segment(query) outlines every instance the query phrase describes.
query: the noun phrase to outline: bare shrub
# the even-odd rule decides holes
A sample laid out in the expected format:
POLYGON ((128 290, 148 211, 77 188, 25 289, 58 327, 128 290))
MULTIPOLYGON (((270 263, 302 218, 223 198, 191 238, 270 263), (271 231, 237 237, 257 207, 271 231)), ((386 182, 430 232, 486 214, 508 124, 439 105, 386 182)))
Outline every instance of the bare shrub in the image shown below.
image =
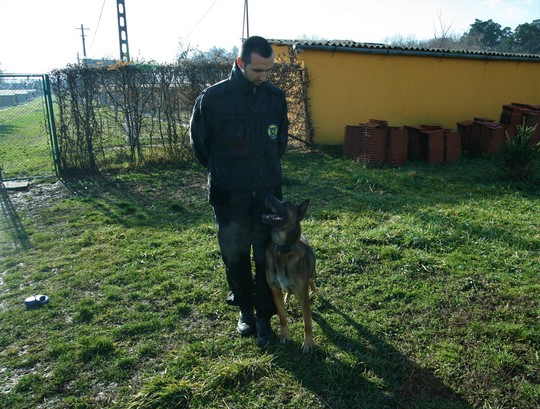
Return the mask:
MULTIPOLYGON (((108 172, 135 166, 143 166, 153 163, 183 163, 193 160, 189 140, 189 119, 196 97, 208 86, 228 77, 233 61, 207 61, 179 60, 177 64, 161 65, 150 63, 120 63, 106 67, 71 66, 61 70, 54 70, 51 76, 57 107, 56 125, 59 150, 59 168, 62 173, 73 171, 108 172)), ((271 77, 272 82, 286 91, 289 104, 290 133, 293 139, 307 145, 312 144, 312 136, 307 95, 308 86, 307 73, 292 55, 288 61, 277 62, 271 77)))

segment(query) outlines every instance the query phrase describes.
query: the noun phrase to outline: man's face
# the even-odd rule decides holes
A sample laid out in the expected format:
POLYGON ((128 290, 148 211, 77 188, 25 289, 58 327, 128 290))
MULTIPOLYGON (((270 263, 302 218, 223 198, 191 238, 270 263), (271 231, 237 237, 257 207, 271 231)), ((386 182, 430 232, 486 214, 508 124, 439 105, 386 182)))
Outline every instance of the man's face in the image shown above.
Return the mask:
POLYGON ((244 75, 253 85, 258 86, 260 85, 268 79, 268 76, 274 65, 274 60, 273 56, 265 58, 255 53, 251 53, 251 62, 245 65, 241 57, 238 57, 237 62, 238 65, 241 69, 244 75))

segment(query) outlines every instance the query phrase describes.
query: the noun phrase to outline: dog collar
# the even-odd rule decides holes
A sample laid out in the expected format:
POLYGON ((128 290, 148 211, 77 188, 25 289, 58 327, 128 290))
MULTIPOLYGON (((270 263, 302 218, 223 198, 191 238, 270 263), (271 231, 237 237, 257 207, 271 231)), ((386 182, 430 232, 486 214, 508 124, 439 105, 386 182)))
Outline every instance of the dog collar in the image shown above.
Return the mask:
POLYGON ((293 243, 285 245, 281 245, 275 244, 275 246, 278 252, 285 253, 291 252, 293 250, 297 247, 297 242, 293 242, 293 243))

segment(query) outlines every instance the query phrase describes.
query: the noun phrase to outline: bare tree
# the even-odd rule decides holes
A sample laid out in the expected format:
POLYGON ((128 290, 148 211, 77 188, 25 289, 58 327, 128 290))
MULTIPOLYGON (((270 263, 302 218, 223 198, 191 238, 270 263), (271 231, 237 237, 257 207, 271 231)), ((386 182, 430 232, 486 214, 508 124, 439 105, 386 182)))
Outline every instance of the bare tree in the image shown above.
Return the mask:
POLYGON ((397 34, 391 37, 386 37, 382 40, 388 44, 399 47, 422 47, 427 46, 426 41, 418 40, 414 35, 404 36, 400 34, 397 34))
POLYGON ((433 24, 434 30, 434 35, 433 39, 435 44, 438 48, 448 48, 449 36, 450 30, 452 26, 453 22, 447 25, 443 22, 442 13, 439 9, 437 14, 438 20, 439 25, 440 35, 439 35, 437 27, 433 24))
POLYGON ((421 40, 416 39, 414 35, 404 36, 400 34, 397 34, 391 37, 386 37, 383 42, 400 47, 417 47, 434 48, 455 49, 458 47, 460 36, 451 32, 451 29, 453 22, 449 24, 444 23, 440 10, 438 13, 438 25, 434 24, 433 27, 433 38, 421 40))

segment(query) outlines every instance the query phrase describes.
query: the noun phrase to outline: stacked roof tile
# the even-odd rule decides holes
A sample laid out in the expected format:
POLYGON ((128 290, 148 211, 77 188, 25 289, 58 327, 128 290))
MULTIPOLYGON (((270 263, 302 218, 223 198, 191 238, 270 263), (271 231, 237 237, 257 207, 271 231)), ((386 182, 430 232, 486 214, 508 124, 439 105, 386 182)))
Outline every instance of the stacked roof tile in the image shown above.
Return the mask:
POLYGON ((526 104, 514 103, 503 105, 500 118, 500 122, 487 118, 481 118, 477 117, 472 120, 466 120, 457 123, 458 132, 461 136, 462 145, 464 150, 474 154, 482 153, 493 154, 498 154, 506 139, 512 139, 516 133, 517 126, 522 124, 531 127, 537 126, 529 143, 530 147, 540 142, 540 105, 534 105, 526 104))
POLYGON ((457 132, 453 132, 449 130, 445 130, 445 151, 444 162, 447 163, 453 162, 459 160, 461 157, 462 148, 461 141, 461 135, 457 132))
POLYGON ((387 138, 387 156, 386 160, 391 166, 395 167, 403 165, 407 161, 408 149, 408 133, 404 128, 400 127, 390 127, 388 131, 387 138))
POLYGON ((349 125, 345 126, 344 156, 351 159, 357 159, 370 164, 384 163, 386 159, 387 129, 388 129, 386 121, 371 120, 367 123, 358 125, 349 125))
POLYGON ((481 153, 498 154, 504 141, 505 127, 491 119, 477 117, 472 120, 468 120, 459 122, 457 124, 458 131, 461 136, 463 149, 471 153, 476 154, 481 153))
POLYGON ((369 164, 387 163, 394 167, 402 165, 409 160, 425 160, 431 163, 451 162, 461 158, 461 140, 459 134, 445 129, 438 125, 430 125, 395 127, 389 127, 387 121, 371 119, 368 123, 357 125, 349 125, 345 126, 344 150, 344 158, 359 160, 369 164))
POLYGON ((515 136, 517 125, 524 125, 528 127, 536 127, 528 146, 532 147, 540 142, 540 105, 536 105, 517 103, 513 103, 511 104, 503 105, 503 110, 501 114, 500 121, 501 124, 506 125, 506 131, 510 139, 515 136))
POLYGON ((369 164, 388 163, 392 166, 401 166, 407 161, 424 160, 434 164, 439 163, 447 163, 459 160, 463 150, 474 154, 483 153, 495 155, 499 153, 506 139, 515 137, 517 126, 522 124, 531 127, 536 127, 528 146, 540 144, 540 105, 514 103, 503 106, 500 122, 488 118, 478 117, 468 120, 457 122, 457 132, 443 128, 439 125, 422 125, 414 126, 406 125, 402 127, 389 126, 387 121, 371 119, 366 123, 345 126, 344 151, 344 158, 359 160, 369 164))

